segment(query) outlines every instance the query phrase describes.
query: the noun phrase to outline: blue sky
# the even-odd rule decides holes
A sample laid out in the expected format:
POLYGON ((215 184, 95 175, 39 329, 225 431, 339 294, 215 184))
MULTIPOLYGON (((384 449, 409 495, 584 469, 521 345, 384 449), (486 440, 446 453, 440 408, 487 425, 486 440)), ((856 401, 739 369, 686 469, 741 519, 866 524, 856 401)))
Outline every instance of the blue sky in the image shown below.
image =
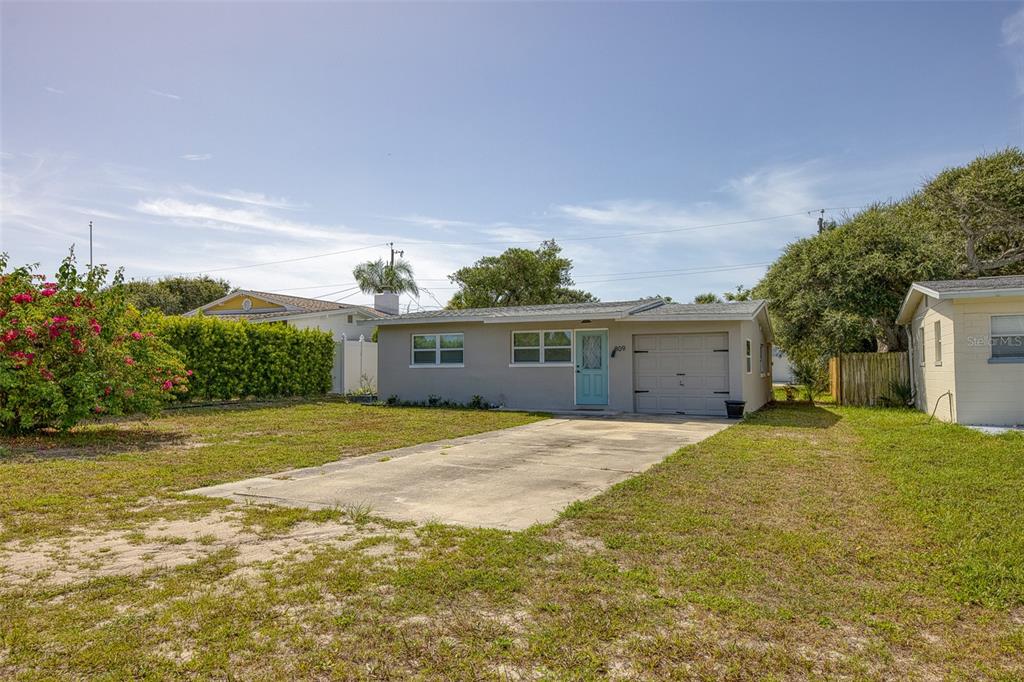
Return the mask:
POLYGON ((661 293, 686 301, 698 293, 754 284, 787 242, 814 232, 816 208, 843 209, 903 195, 943 168, 1010 145, 1024 145, 1024 15, 1019 4, 978 3, 662 4, 23 3, 2 3, 2 78, 0 247, 15 263, 38 262, 50 273, 73 242, 86 254, 88 220, 94 220, 96 261, 123 267, 131 279, 205 270, 242 287, 364 302, 370 298, 349 290, 353 264, 388 253, 382 242, 396 241, 429 291, 418 304, 434 308, 453 292, 444 276, 484 255, 554 237, 574 261, 578 284, 607 301, 661 293), (271 265, 249 266, 323 253, 336 255, 271 265))

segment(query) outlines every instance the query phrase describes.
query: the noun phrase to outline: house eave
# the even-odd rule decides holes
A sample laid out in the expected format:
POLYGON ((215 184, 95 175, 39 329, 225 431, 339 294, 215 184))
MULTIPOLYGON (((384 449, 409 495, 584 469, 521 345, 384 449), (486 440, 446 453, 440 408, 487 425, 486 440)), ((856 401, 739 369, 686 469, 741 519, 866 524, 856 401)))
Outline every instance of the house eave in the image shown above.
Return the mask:
POLYGON ((896 319, 896 325, 907 325, 911 323, 922 298, 926 296, 939 300, 949 300, 983 298, 1024 297, 1024 288, 974 289, 963 289, 940 292, 928 287, 914 283, 910 288, 902 304, 896 319))

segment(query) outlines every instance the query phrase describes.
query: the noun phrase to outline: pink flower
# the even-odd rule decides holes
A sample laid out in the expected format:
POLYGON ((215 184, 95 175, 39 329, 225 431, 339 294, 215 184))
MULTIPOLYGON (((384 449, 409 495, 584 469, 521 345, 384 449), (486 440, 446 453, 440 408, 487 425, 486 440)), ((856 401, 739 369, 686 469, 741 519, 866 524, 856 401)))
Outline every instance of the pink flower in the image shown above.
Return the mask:
POLYGON ((43 288, 46 289, 57 289, 59 285, 55 282, 47 282, 43 284, 43 288))
POLYGON ((0 338, 5 342, 10 342, 14 340, 18 337, 19 333, 16 329, 11 329, 6 332, 0 338))
POLYGON ((104 388, 104 394, 105 396, 109 396, 112 390, 113 389, 109 386, 108 386, 104 388))
POLYGON ((127 355, 124 359, 124 363, 129 366, 132 366, 136 364, 135 360, 131 357, 127 355))
POLYGON ((56 294, 58 290, 54 289, 43 289, 40 293, 41 296, 46 297, 50 297, 56 294))
POLYGON ((186 375, 189 377, 193 376, 193 371, 189 369, 189 370, 186 371, 186 375))
POLYGON ((32 294, 27 292, 16 294, 11 298, 14 303, 28 303, 32 302, 33 298, 32 294))
POLYGON ((67 322, 69 318, 66 316, 55 316, 51 318, 51 324, 63 324, 67 322))
POLYGON ((89 323, 92 331, 94 335, 99 335, 101 331, 101 325, 94 319, 90 319, 89 323))
POLYGON ((43 378, 48 381, 53 381, 54 376, 51 372, 44 368, 40 368, 40 373, 43 378))
POLYGON ((76 307, 81 307, 83 304, 83 300, 81 296, 80 295, 76 295, 73 301, 73 306, 76 307))
POLYGON ((80 354, 84 353, 84 346, 80 339, 74 338, 72 341, 72 349, 75 354, 80 354))
POLYGON ((23 330, 26 336, 31 339, 35 339, 38 335, 32 327, 28 326, 23 330))
POLYGON ((28 366, 31 365, 35 357, 33 353, 19 351, 11 354, 11 356, 23 362, 24 366, 28 366))
POLYGON ((162 389, 166 391, 171 389, 173 385, 171 381, 169 380, 165 380, 162 385, 162 389))
POLYGON ((133 331, 130 335, 132 339, 137 340, 141 340, 143 337, 141 333, 137 331, 133 331))

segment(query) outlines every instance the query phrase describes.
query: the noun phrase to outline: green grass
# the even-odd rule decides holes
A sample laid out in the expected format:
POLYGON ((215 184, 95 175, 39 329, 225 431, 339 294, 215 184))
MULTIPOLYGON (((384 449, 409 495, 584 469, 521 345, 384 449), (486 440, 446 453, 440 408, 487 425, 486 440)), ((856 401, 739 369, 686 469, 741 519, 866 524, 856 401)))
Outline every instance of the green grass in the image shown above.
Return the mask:
POLYGON ((127 528, 146 520, 186 517, 207 512, 226 503, 212 499, 183 499, 175 494, 180 491, 295 468, 314 466, 346 457, 528 423, 541 417, 522 413, 362 406, 334 399, 254 407, 210 408, 170 411, 153 420, 82 426, 64 434, 43 434, 4 440, 5 453, 0 461, 0 541, 64 535, 76 529, 127 528))
MULTIPOLYGON (((1024 440, 1020 434, 992 437, 935 422, 916 412, 780 405, 756 415, 590 500, 571 504, 557 523, 516 533, 433 524, 370 529, 365 540, 350 546, 314 545, 307 552, 254 566, 255 574, 239 575, 240 553, 227 548, 186 566, 56 585, 43 583, 0 588, 0 676, 25 679, 87 677, 158 679, 193 677, 387 679, 677 679, 906 678, 1019 679, 1024 676, 1024 533, 1022 527, 1024 440)), ((372 509, 340 509, 325 513, 322 523, 338 523, 338 515, 367 522, 372 509)), ((265 522, 281 533, 298 521, 316 521, 290 510, 265 522)), ((39 476, 37 495, 49 491, 39 476)))

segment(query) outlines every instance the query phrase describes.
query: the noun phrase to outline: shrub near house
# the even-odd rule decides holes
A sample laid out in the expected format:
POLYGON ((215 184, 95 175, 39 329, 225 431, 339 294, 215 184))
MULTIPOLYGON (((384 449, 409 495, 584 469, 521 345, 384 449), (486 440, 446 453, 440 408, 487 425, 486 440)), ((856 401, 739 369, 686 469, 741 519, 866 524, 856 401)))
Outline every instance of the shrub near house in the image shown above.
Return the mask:
POLYGON ((101 290, 108 272, 103 268, 92 268, 84 277, 77 272, 72 255, 66 258, 52 282, 28 266, 7 271, 7 255, 0 253, 0 431, 15 432, 50 427, 65 429, 88 417, 155 412, 168 401, 188 390, 188 373, 179 354, 156 336, 158 316, 143 316, 126 303, 119 288, 120 272, 114 278, 115 286, 101 290))
POLYGON ((253 324, 243 321, 226 321, 200 315, 193 317, 166 317, 160 326, 159 337, 183 354, 187 365, 194 371, 189 396, 193 399, 222 400, 247 397, 273 397, 323 394, 330 390, 334 347, 331 333, 312 329, 300 329, 284 324, 253 324))

